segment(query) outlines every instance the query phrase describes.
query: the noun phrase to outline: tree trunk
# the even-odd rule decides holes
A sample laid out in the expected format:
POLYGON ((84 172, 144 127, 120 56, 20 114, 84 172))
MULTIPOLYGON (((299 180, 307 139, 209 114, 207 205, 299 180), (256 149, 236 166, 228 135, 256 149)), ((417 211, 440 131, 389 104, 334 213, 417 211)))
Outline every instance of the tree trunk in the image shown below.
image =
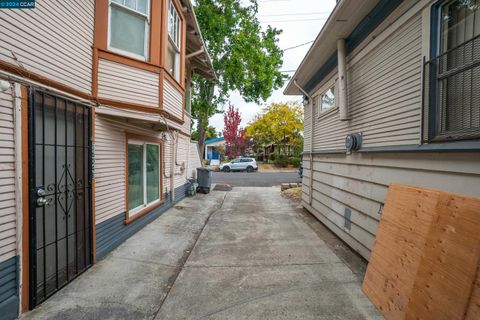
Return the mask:
MULTIPOLYGON (((206 130, 208 126, 209 114, 208 110, 200 110, 197 124, 198 140, 199 149, 203 155, 202 159, 206 159, 204 154, 205 150, 205 144, 206 130)), ((213 100, 215 85, 212 83, 208 82, 207 86, 204 89, 208 91, 207 95, 207 104, 206 109, 210 108, 213 100)))
POLYGON ((202 157, 202 159, 205 159, 205 132, 206 134, 204 127, 205 127, 204 122, 204 114, 202 111, 198 118, 197 124, 198 140, 199 149, 201 153, 202 157))

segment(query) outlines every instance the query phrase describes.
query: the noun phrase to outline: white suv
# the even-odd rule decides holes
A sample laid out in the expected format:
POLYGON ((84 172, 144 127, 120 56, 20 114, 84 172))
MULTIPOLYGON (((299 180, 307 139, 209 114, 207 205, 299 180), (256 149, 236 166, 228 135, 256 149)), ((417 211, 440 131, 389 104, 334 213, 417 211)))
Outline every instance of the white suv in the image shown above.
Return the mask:
POLYGON ((220 165, 220 170, 224 172, 237 171, 243 171, 252 172, 258 170, 258 167, 255 159, 253 158, 240 157, 238 158, 233 160, 227 163, 223 164, 220 165))

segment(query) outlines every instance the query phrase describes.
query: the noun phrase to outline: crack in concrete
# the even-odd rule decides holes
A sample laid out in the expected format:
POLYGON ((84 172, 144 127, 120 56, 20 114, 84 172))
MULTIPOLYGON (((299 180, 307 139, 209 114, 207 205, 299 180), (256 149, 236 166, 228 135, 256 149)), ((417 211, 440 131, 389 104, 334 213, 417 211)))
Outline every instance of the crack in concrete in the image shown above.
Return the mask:
POLYGON ((169 267, 170 268, 174 268, 178 267, 178 265, 174 265, 162 263, 154 261, 138 259, 124 257, 118 256, 114 256, 110 257, 113 259, 122 260, 132 261, 141 263, 158 265, 161 266, 169 267))
POLYGON ((195 240, 192 245, 187 248, 184 252, 184 254, 180 260, 180 263, 176 267, 172 276, 168 279, 167 284, 167 288, 166 292, 164 296, 160 302, 159 306, 152 319, 155 319, 158 315, 164 303, 168 297, 170 293, 173 288, 176 281, 181 272, 184 268, 187 261, 194 249, 197 244, 200 237, 204 231, 210 220, 213 215, 220 210, 221 210, 225 202, 225 200, 229 192, 226 192, 219 206, 211 211, 201 229, 195 237, 195 240))

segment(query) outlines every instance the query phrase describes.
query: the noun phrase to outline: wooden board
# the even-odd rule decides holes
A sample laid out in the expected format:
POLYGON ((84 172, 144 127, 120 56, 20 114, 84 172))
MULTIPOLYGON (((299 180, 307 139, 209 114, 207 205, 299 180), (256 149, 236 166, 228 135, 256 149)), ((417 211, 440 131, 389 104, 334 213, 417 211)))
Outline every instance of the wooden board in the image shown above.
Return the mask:
POLYGON ((363 286, 363 290, 385 317, 387 319, 404 319, 411 292, 424 249, 429 227, 433 219, 431 212, 434 212, 438 195, 422 190, 396 185, 391 185, 389 190, 368 267, 363 286))
POLYGON ((390 188, 362 289, 387 319, 463 319, 466 312, 476 277, 480 256, 480 200, 436 191, 392 184, 390 188))
POLYGON ((407 310, 407 315, 415 315, 415 319, 434 319, 463 320, 476 277, 479 260, 480 246, 480 202, 469 198, 440 193, 436 209, 438 216, 433 222, 427 239, 425 251, 420 265, 410 299, 411 301, 407 310))

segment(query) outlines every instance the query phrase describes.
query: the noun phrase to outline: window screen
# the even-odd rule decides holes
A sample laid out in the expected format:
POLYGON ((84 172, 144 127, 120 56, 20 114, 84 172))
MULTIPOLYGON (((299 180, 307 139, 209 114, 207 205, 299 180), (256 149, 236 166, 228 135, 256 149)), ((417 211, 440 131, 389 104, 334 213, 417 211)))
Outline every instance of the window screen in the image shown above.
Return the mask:
POLYGON ((109 28, 110 32, 110 40, 109 44, 110 48, 117 49, 123 52, 146 58, 147 57, 148 37, 148 5, 147 0, 112 0, 110 8, 110 24, 109 28))

